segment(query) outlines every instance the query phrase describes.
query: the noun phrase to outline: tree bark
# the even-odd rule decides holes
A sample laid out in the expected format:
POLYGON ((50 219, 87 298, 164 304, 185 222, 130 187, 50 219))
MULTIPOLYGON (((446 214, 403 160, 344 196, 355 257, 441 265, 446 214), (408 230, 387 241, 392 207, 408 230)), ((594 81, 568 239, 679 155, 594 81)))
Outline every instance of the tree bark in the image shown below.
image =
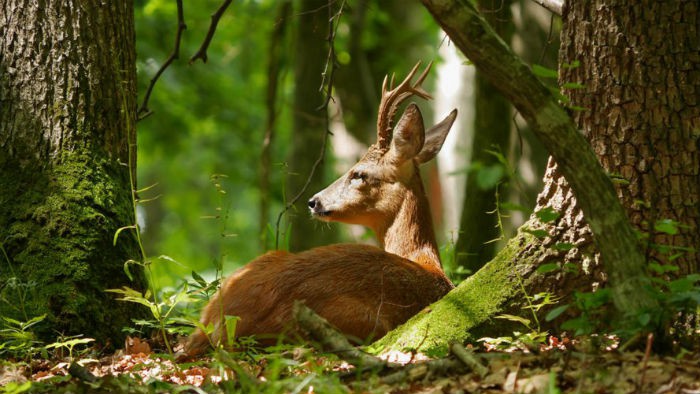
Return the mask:
POLYGON ((98 2, 90 0, 55 1, 5 0, 0 5, 3 23, 0 27, 0 164, 0 218, 0 282, 4 302, 0 302, 0 314, 23 320, 46 313, 48 318, 36 331, 46 338, 57 333, 86 335, 102 342, 121 340, 121 331, 141 310, 117 301, 103 290, 127 285, 137 289, 145 288, 144 278, 136 267, 136 283, 130 282, 122 268, 126 260, 139 258, 139 248, 133 233, 123 231, 115 247, 112 240, 117 229, 135 223, 130 182, 135 172, 135 55, 132 1, 98 2))
POLYGON ((491 319, 499 313, 523 313, 524 297, 543 290, 565 297, 575 290, 587 290, 606 283, 612 290, 619 316, 636 316, 654 307, 644 290, 647 263, 626 217, 626 211, 641 231, 655 230, 649 234, 655 244, 667 243, 686 253, 677 256, 650 246, 646 252, 651 261, 677 264, 683 273, 697 271, 698 203, 698 134, 700 114, 698 103, 700 56, 697 29, 700 17, 697 2, 687 1, 659 4, 651 1, 635 3, 601 2, 580 2, 564 8, 564 25, 560 63, 562 83, 578 82, 583 85, 571 93, 571 104, 586 109, 574 112, 575 125, 532 76, 525 65, 509 54, 468 4, 459 4, 425 0, 425 4, 459 47, 480 67, 487 70, 494 83, 509 97, 552 153, 537 208, 550 207, 561 215, 545 225, 533 217, 521 229, 545 228, 549 235, 541 241, 522 231, 485 267, 442 300, 379 342, 377 346, 392 349, 411 347, 431 351, 445 351, 450 341, 475 339, 487 332, 492 336, 507 333, 509 329, 491 319), (575 265, 575 271, 562 270, 546 275, 536 273, 536 267, 546 262, 575 265), (685 225, 672 235, 650 222, 669 217, 685 225), (590 159, 589 144, 580 140, 589 137, 607 172, 590 159), (617 190, 626 209, 622 208, 607 174, 620 174, 617 190), (571 248, 556 248, 557 244, 570 244, 571 248))
POLYGON ((696 272, 700 263, 700 206, 700 158, 699 151, 700 123, 700 7, 697 1, 679 1, 664 3, 640 0, 631 5, 610 1, 592 11, 588 5, 572 2, 567 6, 560 55, 562 64, 582 63, 579 67, 562 67, 560 74, 560 84, 579 82, 584 88, 565 90, 573 104, 586 109, 571 113, 577 125, 589 141, 606 171, 614 175, 617 194, 636 230, 644 235, 647 261, 679 266, 678 276, 696 272), (659 231, 657 225, 666 219, 680 223, 675 234, 659 231))
POLYGON ((290 230, 289 239, 289 249, 293 251, 305 250, 313 247, 332 243, 335 239, 335 229, 313 221, 309 216, 307 203, 310 197, 328 184, 328 180, 324 178, 325 172, 323 165, 319 165, 312 177, 311 171, 315 161, 319 158, 326 128, 326 109, 320 109, 324 102, 324 92, 320 89, 323 82, 324 65, 328 56, 327 41, 329 14, 328 8, 329 4, 327 0, 300 0, 294 13, 297 20, 296 41, 296 49, 294 65, 295 76, 292 149, 289 158, 289 169, 287 195, 289 199, 301 192, 309 177, 311 178, 306 189, 289 213, 290 230))
POLYGON ((600 165, 592 149, 552 94, 537 79, 527 66, 496 36, 488 25, 468 3, 424 0, 426 6, 462 51, 466 54, 494 85, 506 95, 530 125, 558 164, 560 170, 576 192, 578 202, 593 232, 597 247, 603 257, 613 290, 615 303, 619 311, 630 313, 655 307, 656 302, 648 295, 642 294, 637 290, 646 284, 643 256, 638 247, 635 234, 616 195, 611 181, 600 165))

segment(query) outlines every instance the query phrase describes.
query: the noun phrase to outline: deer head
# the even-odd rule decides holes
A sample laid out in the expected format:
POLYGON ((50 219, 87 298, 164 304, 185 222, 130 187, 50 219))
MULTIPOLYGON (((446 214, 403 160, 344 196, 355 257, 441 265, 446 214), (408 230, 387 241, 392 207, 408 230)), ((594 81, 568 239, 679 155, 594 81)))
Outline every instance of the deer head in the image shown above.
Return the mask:
POLYGON ((435 240, 428 206, 418 168, 420 164, 430 161, 437 155, 456 117, 457 111, 453 111, 440 123, 425 131, 422 116, 418 106, 412 103, 405 110, 396 126, 392 128, 392 120, 399 104, 414 95, 426 99, 431 97, 420 87, 430 68, 430 64, 412 86, 411 81, 419 66, 419 62, 401 84, 393 89, 393 77, 387 92, 387 77, 384 81, 377 125, 377 141, 357 164, 332 184, 311 198, 308 204, 313 217, 323 220, 365 225, 374 231, 383 247, 388 251, 410 258, 411 250, 424 247, 435 248, 435 240), (394 242, 398 245, 387 245, 394 242))

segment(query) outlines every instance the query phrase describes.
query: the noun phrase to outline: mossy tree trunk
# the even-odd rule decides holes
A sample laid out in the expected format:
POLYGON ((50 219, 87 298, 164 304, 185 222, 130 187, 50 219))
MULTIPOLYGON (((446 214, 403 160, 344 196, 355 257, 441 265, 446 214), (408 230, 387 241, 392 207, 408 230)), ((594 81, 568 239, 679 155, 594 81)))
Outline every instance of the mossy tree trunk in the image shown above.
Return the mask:
POLYGON ((510 327, 494 317, 501 313, 515 313, 528 318, 523 290, 530 295, 544 290, 566 298, 574 290, 589 290, 598 285, 610 286, 619 315, 637 315, 656 307, 643 290, 648 262, 677 265, 682 273, 697 272, 700 210, 698 200, 700 193, 698 148, 700 109, 698 103, 700 56, 697 29, 700 16, 697 1, 659 3, 654 1, 620 2, 612 1, 576 2, 565 8, 560 57, 560 83, 580 83, 581 87, 568 92, 574 105, 586 109, 572 112, 576 127, 572 129, 548 101, 519 62, 508 56, 471 7, 448 2, 424 0, 426 6, 458 46, 480 67, 489 66, 492 80, 513 102, 554 156, 548 166, 537 208, 550 207, 561 215, 546 226, 533 217, 522 228, 543 228, 550 234, 541 241, 521 231, 491 262, 439 302, 380 341, 377 345, 395 349, 410 347, 435 352, 445 351, 450 341, 476 340, 479 336, 509 334, 510 327), (575 141, 559 147, 554 139, 569 140, 571 130, 582 130, 607 173, 620 180, 614 190, 625 208, 620 213, 618 199, 611 200, 598 168, 579 163, 588 144, 575 141), (545 262, 576 268, 540 275, 535 269, 545 262), (682 224, 674 235, 653 224, 669 218, 682 224), (632 234, 627 215, 638 232, 647 232, 650 242, 640 247, 632 234), (474 46, 477 41, 484 48, 481 54, 474 46))
POLYGON ((289 158, 289 170, 287 190, 287 198, 291 199, 307 187, 288 214, 290 224, 289 249, 293 251, 305 250, 313 247, 331 243, 336 239, 334 228, 315 222, 310 218, 307 202, 316 193, 324 188, 328 183, 323 165, 318 165, 312 176, 312 170, 321 153, 324 137, 327 131, 326 110, 322 108, 326 94, 321 88, 324 82, 324 68, 328 54, 328 30, 329 18, 334 14, 334 10, 329 11, 329 2, 325 0, 297 0, 294 12, 296 23, 296 49, 294 55, 294 97, 292 146, 289 158))
POLYGON ((24 320, 46 313, 48 319, 36 330, 46 338, 60 334, 83 334, 105 344, 120 341, 122 327, 130 325, 130 318, 138 315, 140 310, 117 300, 103 290, 127 285, 140 290, 146 284, 137 269, 136 283, 130 282, 122 268, 126 260, 139 258, 139 249, 133 233, 124 231, 115 247, 112 239, 117 229, 135 223, 131 201, 130 170, 135 171, 135 145, 135 45, 132 1, 98 2, 90 0, 51 1, 3 0, 0 6, 3 22, 0 26, 0 188, 0 292, 0 315, 24 320))

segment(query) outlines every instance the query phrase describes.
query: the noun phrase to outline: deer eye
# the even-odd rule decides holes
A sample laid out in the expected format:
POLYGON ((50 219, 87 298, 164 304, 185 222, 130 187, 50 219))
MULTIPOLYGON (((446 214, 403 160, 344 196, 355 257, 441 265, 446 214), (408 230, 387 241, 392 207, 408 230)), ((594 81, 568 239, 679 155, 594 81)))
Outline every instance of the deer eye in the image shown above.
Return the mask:
POLYGON ((367 180, 367 174, 363 172, 357 171, 353 171, 350 175, 350 179, 353 180, 359 180, 363 181, 363 182, 367 180))

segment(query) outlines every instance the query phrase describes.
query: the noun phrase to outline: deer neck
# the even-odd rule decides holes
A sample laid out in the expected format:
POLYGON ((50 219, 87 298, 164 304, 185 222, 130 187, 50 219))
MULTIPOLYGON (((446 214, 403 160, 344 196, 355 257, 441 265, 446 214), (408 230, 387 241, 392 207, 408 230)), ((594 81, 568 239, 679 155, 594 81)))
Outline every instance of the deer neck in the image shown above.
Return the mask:
POLYGON ((433 227, 432 219, 428 201, 419 178, 415 184, 410 186, 401 202, 398 213, 390 223, 382 228, 375 229, 379 241, 384 250, 421 264, 431 265, 441 268, 441 264, 433 227))

